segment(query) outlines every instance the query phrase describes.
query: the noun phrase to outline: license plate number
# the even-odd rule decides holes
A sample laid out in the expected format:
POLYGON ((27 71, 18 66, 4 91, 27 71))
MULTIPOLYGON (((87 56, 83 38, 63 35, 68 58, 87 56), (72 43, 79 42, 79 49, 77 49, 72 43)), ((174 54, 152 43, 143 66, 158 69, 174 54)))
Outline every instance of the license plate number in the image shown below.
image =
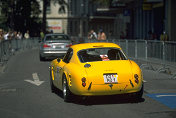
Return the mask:
POLYGON ((53 45, 53 48, 57 49, 64 48, 66 47, 63 45, 53 45))
POLYGON ((103 75, 104 79, 104 83, 108 84, 109 83, 118 83, 118 76, 115 72, 114 74, 105 74, 103 75))

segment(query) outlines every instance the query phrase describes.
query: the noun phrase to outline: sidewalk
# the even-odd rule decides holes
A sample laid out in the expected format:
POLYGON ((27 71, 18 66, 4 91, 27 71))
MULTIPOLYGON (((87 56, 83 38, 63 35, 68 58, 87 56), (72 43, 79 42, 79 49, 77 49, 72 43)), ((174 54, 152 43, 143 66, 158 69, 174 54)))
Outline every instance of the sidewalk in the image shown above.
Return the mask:
POLYGON ((142 59, 131 59, 133 60, 139 65, 143 72, 144 82, 144 92, 147 94, 165 93, 176 93, 176 63, 174 62, 167 62, 163 63, 161 60, 155 59, 144 60, 142 59))
POLYGON ((164 73, 169 75, 171 79, 176 79, 176 62, 170 62, 166 61, 164 62, 161 60, 157 59, 153 59, 151 58, 147 60, 141 59, 133 59, 135 58, 131 59, 134 60, 139 65, 141 69, 145 69, 154 71, 160 73, 164 73))

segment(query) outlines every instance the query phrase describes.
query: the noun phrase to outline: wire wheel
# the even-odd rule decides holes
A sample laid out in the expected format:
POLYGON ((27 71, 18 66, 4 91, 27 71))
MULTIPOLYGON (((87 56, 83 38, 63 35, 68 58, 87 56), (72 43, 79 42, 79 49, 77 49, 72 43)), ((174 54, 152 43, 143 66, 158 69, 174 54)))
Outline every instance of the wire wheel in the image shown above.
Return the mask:
POLYGON ((65 102, 69 102, 71 99, 71 93, 68 86, 67 80, 65 75, 64 74, 63 81, 63 98, 65 102))

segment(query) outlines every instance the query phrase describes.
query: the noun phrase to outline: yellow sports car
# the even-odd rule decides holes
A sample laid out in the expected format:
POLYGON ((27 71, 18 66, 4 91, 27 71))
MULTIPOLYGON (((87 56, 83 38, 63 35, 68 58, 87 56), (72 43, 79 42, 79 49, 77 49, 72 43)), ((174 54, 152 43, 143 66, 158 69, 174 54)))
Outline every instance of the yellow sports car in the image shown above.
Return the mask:
POLYGON ((61 59, 56 59, 51 62, 50 70, 51 78, 51 89, 53 93, 57 87, 59 89, 63 92, 63 97, 65 102, 71 101, 71 95, 88 96, 112 95, 132 93, 136 98, 141 98, 143 93, 143 78, 141 70, 137 64, 133 61, 129 60, 125 55, 122 50, 117 44, 111 43, 86 43, 82 44, 72 45, 68 50, 65 56, 61 59))

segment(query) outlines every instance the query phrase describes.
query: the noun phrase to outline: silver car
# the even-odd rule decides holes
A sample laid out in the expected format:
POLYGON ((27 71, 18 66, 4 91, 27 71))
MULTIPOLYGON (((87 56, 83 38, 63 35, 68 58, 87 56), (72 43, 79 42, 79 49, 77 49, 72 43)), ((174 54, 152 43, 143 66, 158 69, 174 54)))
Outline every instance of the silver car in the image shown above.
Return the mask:
POLYGON ((64 55, 68 49, 72 44, 72 42, 68 35, 64 34, 46 34, 44 38, 40 43, 40 52, 39 50, 40 56, 40 60, 42 61, 46 59, 47 58, 52 57, 56 57, 64 55))

